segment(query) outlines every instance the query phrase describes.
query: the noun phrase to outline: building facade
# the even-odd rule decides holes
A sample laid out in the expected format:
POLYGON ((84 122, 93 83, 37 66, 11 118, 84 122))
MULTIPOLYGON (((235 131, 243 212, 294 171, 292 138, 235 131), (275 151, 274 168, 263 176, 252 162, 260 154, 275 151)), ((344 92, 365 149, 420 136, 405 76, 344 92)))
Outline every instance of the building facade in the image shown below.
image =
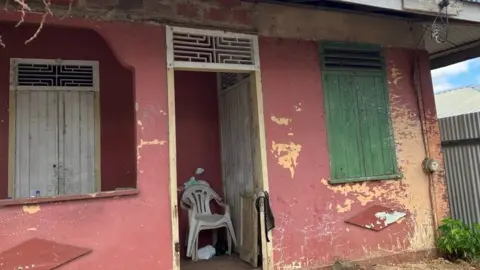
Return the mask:
MULTIPOLYGON (((1 76, 5 79, 1 90, 1 163, 0 253, 33 237, 89 248, 93 252, 66 265, 65 269, 179 269, 177 187, 182 181, 175 170, 175 128, 172 124, 171 85, 172 73, 168 58, 167 25, 223 30, 258 36, 259 67, 256 73, 261 92, 259 120, 264 131, 259 140, 264 156, 263 190, 268 190, 276 223, 271 242, 265 246, 269 260, 264 269, 309 269, 329 265, 338 260, 367 260, 401 255, 430 253, 434 247, 436 225, 449 212, 443 170, 425 174, 421 163, 427 156, 442 163, 441 146, 430 72, 430 54, 421 38, 422 28, 407 17, 380 16, 361 13, 229 0, 212 1, 112 1, 81 1, 69 9, 67 0, 51 6, 52 16, 38 6, 39 13, 29 13, 23 18, 20 11, 2 11, 2 40, 5 46, 0 57, 1 76), (28 94, 22 106, 22 95, 32 89, 11 81, 12 62, 32 64, 24 59, 49 60, 38 65, 55 65, 57 59, 86 62, 64 63, 64 67, 92 67, 88 83, 76 85, 91 94, 72 96, 60 91, 69 83, 54 82, 59 96, 28 94), (406 214, 403 218, 378 232, 344 222, 376 204, 406 214), (42 133, 32 136, 32 128, 41 126, 40 117, 51 112, 44 104, 63 104, 52 109, 61 116, 50 121, 72 124, 56 125, 52 134, 59 134, 55 145, 37 149, 23 147, 51 133, 42 133), (44 173, 34 161, 48 159, 52 154, 64 166, 90 168, 71 183, 57 173, 44 173), (18 178, 25 171, 21 168, 29 168, 28 177, 54 177, 54 187, 48 186, 48 195, 32 193, 32 179, 27 186, 18 178), (76 153, 87 148, 87 155, 74 160, 68 153, 76 153), (29 107, 24 123, 18 106, 29 107), (342 53, 342 68, 338 69, 333 59, 342 53), (367 62, 350 62, 359 57, 367 62), (95 130, 86 135, 81 130, 95 130), (20 128, 23 122, 29 132, 20 128), (90 115, 87 121, 80 115, 90 115), (23 19, 23 25, 15 27, 23 19)), ((45 129, 39 132, 50 132, 48 119, 45 129)), ((61 71, 50 71, 61 79, 61 71)))

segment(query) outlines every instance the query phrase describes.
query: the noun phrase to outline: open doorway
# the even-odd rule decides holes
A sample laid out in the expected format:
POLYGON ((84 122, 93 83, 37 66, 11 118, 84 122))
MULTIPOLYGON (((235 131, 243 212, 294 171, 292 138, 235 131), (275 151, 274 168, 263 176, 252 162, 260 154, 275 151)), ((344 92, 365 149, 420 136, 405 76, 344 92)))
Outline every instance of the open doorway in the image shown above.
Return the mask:
MULTIPOLYGON (((232 254, 228 254, 225 228, 217 230, 217 242, 213 243, 212 236, 213 230, 202 230, 198 237, 198 249, 209 246, 215 248, 215 254, 211 259, 194 261, 186 255, 189 226, 188 210, 179 208, 179 232, 181 264, 181 270, 220 269, 249 269, 261 267, 261 246, 258 213, 255 207, 255 192, 259 190, 260 184, 255 176, 255 155, 259 155, 261 151, 254 151, 255 135, 253 116, 255 106, 252 106, 252 75, 248 73, 223 73, 188 71, 174 71, 177 168, 177 191, 178 205, 181 205, 183 192, 192 184, 191 178, 199 167, 203 170, 202 174, 195 176, 195 180, 204 180, 211 189, 219 195, 228 206, 235 236, 238 244, 232 247, 232 254)), ((210 206, 213 213, 222 214, 224 210, 212 201, 210 206)))

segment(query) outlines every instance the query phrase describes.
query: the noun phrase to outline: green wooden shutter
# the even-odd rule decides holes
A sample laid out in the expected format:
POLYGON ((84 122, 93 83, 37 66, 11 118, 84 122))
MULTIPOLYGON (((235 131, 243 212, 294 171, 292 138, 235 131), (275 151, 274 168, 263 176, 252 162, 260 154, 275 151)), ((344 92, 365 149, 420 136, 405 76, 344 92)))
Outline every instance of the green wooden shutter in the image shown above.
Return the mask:
POLYGON ((341 179, 355 177, 363 177, 364 171, 362 162, 360 136, 360 126, 357 120, 358 116, 355 86, 355 77, 353 73, 347 72, 329 72, 324 74, 324 84, 327 91, 324 91, 325 95, 327 115, 327 129, 329 141, 329 148, 331 159, 332 178, 337 179, 341 179))
POLYGON ((385 80, 385 73, 383 69, 383 59, 375 59, 375 54, 380 58, 380 52, 373 52, 364 53, 358 50, 353 52, 345 50, 334 51, 334 57, 327 58, 332 55, 322 50, 323 62, 323 89, 324 95, 331 168, 331 182, 338 183, 357 181, 390 179, 399 177, 397 167, 395 150, 390 118, 388 92, 385 80), (366 56, 370 59, 366 61, 358 59, 366 56), (358 55, 351 62, 349 58, 353 55, 358 55))

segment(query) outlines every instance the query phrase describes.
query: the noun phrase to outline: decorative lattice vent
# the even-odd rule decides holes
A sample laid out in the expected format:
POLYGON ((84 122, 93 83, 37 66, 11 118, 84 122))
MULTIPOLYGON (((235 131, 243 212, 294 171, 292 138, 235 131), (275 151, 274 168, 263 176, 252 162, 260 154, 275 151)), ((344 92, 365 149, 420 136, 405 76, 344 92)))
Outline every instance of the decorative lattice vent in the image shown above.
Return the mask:
POLYGON ((382 53, 380 47, 340 46, 324 46, 322 54, 323 62, 324 67, 328 69, 344 69, 367 70, 382 70, 384 65, 382 53))
POLYGON ((93 66, 83 65, 72 65, 50 64, 19 63, 18 63, 16 66, 16 86, 43 86, 66 87, 94 87, 94 70, 93 66))
POLYGON ((248 73, 220 73, 220 86, 221 92, 227 90, 233 86, 237 84, 244 79, 250 76, 250 74, 248 73))
POLYGON ((249 69, 253 70, 257 64, 256 53, 258 46, 257 37, 251 35, 231 33, 220 31, 191 29, 185 28, 169 27, 167 32, 169 44, 170 60, 174 66, 179 67, 186 65, 190 67, 205 67, 205 64, 210 65, 215 65, 220 69, 227 66, 243 66, 243 69, 249 69))

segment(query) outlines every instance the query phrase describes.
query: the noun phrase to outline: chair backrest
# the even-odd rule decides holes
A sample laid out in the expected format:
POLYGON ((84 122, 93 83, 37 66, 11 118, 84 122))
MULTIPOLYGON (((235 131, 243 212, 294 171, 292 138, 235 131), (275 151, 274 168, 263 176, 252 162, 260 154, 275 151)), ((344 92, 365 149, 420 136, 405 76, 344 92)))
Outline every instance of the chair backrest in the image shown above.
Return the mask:
POLYGON ((191 210, 195 212, 195 214, 212 214, 210 207, 210 202, 213 198, 218 201, 222 201, 221 200, 220 196, 214 191, 209 187, 211 186, 201 183, 197 184, 194 184, 188 187, 184 192, 182 196, 182 202, 190 207, 191 210))

